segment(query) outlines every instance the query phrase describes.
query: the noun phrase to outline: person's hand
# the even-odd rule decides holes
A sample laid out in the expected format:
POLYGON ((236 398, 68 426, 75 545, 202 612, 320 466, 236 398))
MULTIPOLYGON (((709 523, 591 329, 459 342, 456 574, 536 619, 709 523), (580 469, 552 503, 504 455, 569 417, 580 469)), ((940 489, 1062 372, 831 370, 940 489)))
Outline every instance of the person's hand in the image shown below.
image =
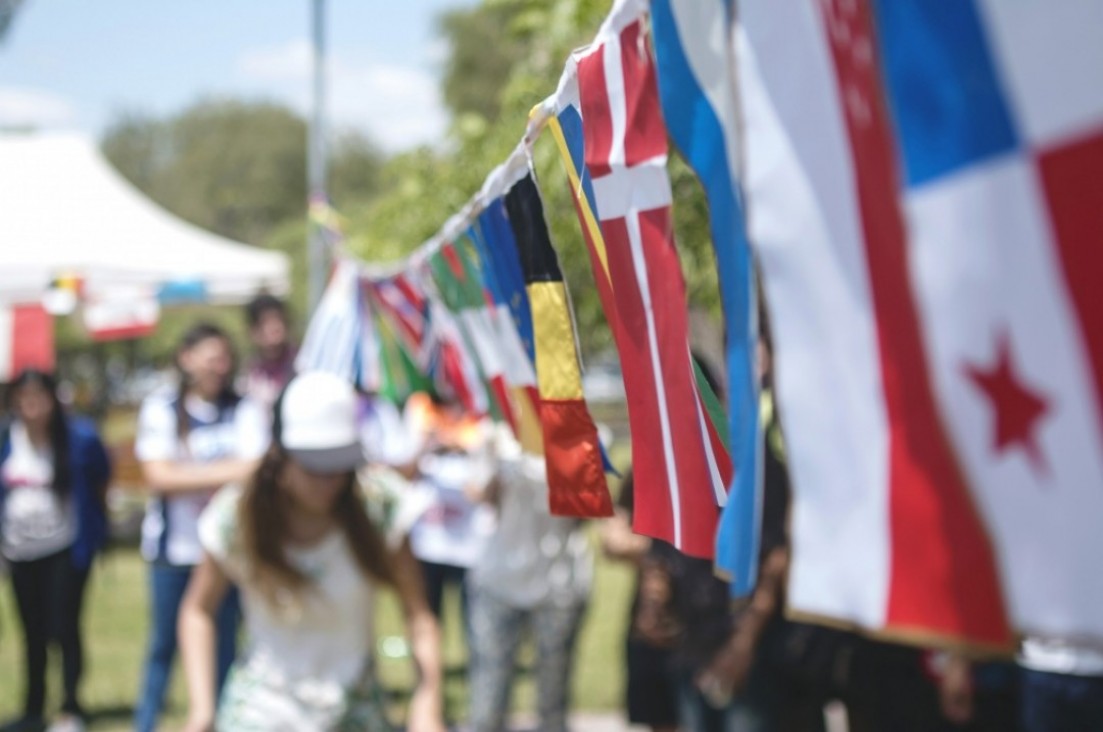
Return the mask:
POLYGON ((940 682, 940 703, 943 714, 949 721, 957 725, 964 725, 972 719, 974 712, 974 706, 972 676, 972 668, 969 661, 959 655, 950 655, 947 659, 940 682))
POLYGON ((734 695, 740 692, 746 684, 754 658, 754 650, 752 645, 737 635, 724 646, 704 671, 696 677, 695 684, 711 705, 717 708, 725 708, 734 695))

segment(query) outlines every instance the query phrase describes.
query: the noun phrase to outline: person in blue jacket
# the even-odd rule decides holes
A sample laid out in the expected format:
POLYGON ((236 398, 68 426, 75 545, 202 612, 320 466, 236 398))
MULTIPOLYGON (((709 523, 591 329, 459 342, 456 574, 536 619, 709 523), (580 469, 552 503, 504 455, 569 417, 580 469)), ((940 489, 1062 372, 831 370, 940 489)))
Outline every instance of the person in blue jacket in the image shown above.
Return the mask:
POLYGON ((12 383, 7 396, 11 421, 0 433, 0 550, 10 566, 12 584, 24 635, 25 659, 25 694, 23 716, 3 729, 12 730, 35 730, 44 727, 45 678, 48 645, 53 641, 61 648, 64 699, 59 716, 50 730, 83 730, 83 713, 77 697, 83 666, 83 654, 80 624, 82 598, 94 557, 108 538, 104 495, 112 472, 108 456, 92 422, 67 414, 59 401, 55 377, 38 370, 25 370, 12 383))

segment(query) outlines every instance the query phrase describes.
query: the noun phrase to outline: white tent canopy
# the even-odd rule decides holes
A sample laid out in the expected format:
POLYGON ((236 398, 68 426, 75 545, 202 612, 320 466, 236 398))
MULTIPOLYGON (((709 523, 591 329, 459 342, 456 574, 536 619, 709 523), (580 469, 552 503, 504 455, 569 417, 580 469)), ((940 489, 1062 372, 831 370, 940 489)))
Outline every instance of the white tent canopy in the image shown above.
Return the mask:
POLYGON ((76 276, 99 291, 119 286, 156 288, 172 282, 202 282, 209 302, 237 304, 264 290, 280 296, 288 292, 288 259, 284 254, 266 251, 223 238, 181 220, 154 204, 113 169, 90 139, 74 135, 34 134, 0 136, 0 302, 37 302, 55 277, 76 276))

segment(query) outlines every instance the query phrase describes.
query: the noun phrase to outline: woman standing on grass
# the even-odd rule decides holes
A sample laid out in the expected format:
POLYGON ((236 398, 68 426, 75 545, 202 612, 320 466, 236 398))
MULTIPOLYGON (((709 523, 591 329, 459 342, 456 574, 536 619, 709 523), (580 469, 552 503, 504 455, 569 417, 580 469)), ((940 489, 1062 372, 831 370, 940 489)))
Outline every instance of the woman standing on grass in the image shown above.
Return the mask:
POLYGON ((105 449, 90 422, 66 415, 60 403, 54 378, 40 371, 26 370, 11 384, 8 405, 14 419, 0 434, 0 549, 11 568, 12 583, 24 634, 26 689, 23 717, 3 728, 10 731, 43 729, 47 646, 52 640, 60 646, 63 669, 63 712, 50 728, 57 732, 83 730, 83 712, 76 696, 84 664, 80 620, 83 595, 93 558, 108 537, 104 500, 111 470, 105 449))
POLYGON ((243 486, 227 486, 204 512, 199 529, 205 555, 189 587, 180 616, 179 633, 189 692, 188 732, 211 730, 389 730, 372 660, 374 594, 379 585, 394 585, 402 602, 419 680, 410 703, 407 727, 414 732, 442 731, 439 629, 425 599, 417 563, 405 542, 394 552, 385 545, 382 529, 371 522, 355 471, 364 460, 357 422, 357 398, 351 386, 335 375, 312 371, 295 377, 277 401, 273 416, 272 443, 260 466, 243 486), (241 590, 249 646, 233 667, 220 701, 216 695, 215 636, 217 610, 232 582, 241 590))
MULTIPOLYGON (((152 496, 142 526, 142 554, 150 563, 151 632, 143 682, 134 724, 138 732, 150 732, 156 728, 170 678, 175 653, 178 609, 193 568, 202 558, 197 519, 216 489, 251 474, 268 443, 267 418, 253 402, 239 397, 233 390, 234 357, 228 336, 216 326, 201 323, 191 328, 182 339, 176 355, 180 381, 176 392, 155 394, 146 399, 140 411, 135 449, 152 496)), ((223 679, 236 651, 236 634, 240 613, 235 593, 229 593, 218 612, 219 645, 218 650, 219 680, 223 679)))

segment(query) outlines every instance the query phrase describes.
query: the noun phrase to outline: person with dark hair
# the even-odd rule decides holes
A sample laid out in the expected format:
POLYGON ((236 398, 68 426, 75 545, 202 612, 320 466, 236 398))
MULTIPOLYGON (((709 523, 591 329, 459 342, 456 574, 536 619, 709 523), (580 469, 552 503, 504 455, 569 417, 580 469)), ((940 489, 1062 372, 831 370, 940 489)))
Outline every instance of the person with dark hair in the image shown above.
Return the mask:
MULTIPOLYGON (((243 479, 254 470, 268 443, 268 420, 256 403, 238 396, 233 388, 234 355, 227 335, 218 327, 201 322, 185 334, 177 350, 178 387, 173 394, 156 393, 145 400, 140 410, 135 450, 151 494, 142 528, 142 554, 150 563, 151 631, 142 687, 136 711, 135 726, 139 732, 153 731, 162 708, 176 650, 176 624, 179 605, 192 571, 202 556, 197 527, 200 513, 214 492, 225 484, 243 479)), ((239 612, 235 594, 229 593, 219 612, 219 680, 223 679, 235 654, 239 612)))
POLYGON ((672 661, 673 650, 681 634, 681 624, 673 614, 669 566, 653 549, 651 538, 634 533, 632 526, 635 505, 634 474, 630 469, 622 481, 614 515, 603 523, 601 531, 601 547, 608 558, 633 564, 637 569, 635 594, 631 604, 626 642, 626 687, 625 692, 628 721, 634 725, 646 725, 654 732, 674 732, 679 726, 678 690, 674 680, 672 661))
POLYGON ((364 460, 357 421, 357 400, 353 388, 337 376, 322 372, 306 372, 295 377, 275 403, 272 444, 256 471, 239 485, 226 486, 203 513, 199 531, 204 553, 181 609, 179 635, 189 692, 188 732, 212 730, 390 730, 372 659, 372 621, 375 592, 381 586, 393 586, 402 604, 418 679, 409 707, 406 727, 414 732, 442 731, 440 631, 425 598, 417 562, 401 533, 390 547, 384 537, 394 534, 372 520, 355 472, 364 460), (217 694, 215 653, 216 617, 232 581, 241 589, 249 646, 234 664, 220 701, 217 694))
POLYGON ((29 369, 18 376, 9 389, 7 402, 13 418, 0 437, 0 551, 10 564, 12 583, 24 636, 26 688, 22 718, 7 726, 5 730, 38 730, 43 728, 48 644, 52 641, 60 647, 63 669, 63 700, 60 715, 50 729, 59 732, 83 729, 83 711, 78 700, 78 689, 83 669, 83 651, 80 623, 83 595, 94 557, 107 539, 105 496, 111 473, 109 459, 92 423, 66 414, 58 398, 57 385, 52 375, 29 369))
POLYGON ((498 732, 506 727, 517 654, 527 626, 536 648, 533 670, 537 688, 537 728, 543 732, 567 732, 570 703, 570 682, 578 635, 592 585, 593 561, 582 520, 552 515, 548 507, 548 487, 544 457, 526 454, 508 426, 500 423, 495 429, 493 448, 494 476, 484 491, 483 500, 497 509, 497 527, 482 555, 468 573, 471 612, 471 644, 469 725, 472 732, 498 732))
POLYGON ((291 340, 290 318, 285 302, 269 294, 261 294, 245 305, 245 316, 254 351, 253 356, 246 368, 241 390, 263 407, 266 413, 270 411, 276 397, 293 376, 296 351, 291 340))

